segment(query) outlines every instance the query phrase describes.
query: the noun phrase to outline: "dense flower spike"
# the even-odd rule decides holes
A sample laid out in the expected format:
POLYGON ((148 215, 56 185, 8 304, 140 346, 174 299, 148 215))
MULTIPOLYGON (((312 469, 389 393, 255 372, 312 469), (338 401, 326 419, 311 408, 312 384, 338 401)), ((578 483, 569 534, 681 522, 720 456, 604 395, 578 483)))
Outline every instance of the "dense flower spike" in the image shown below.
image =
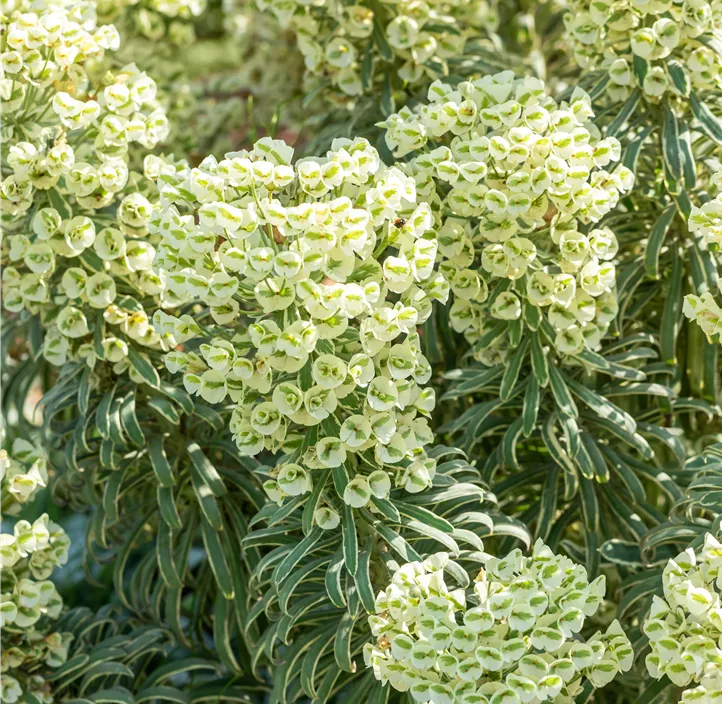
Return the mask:
POLYGON ((640 2, 635 0, 606 0, 591 2, 587 0, 573 0, 564 18, 567 32, 573 43, 574 57, 584 70, 599 68, 608 71, 609 79, 606 90, 613 99, 625 99, 635 86, 639 86, 647 99, 657 99, 672 94, 688 96, 690 87, 696 90, 708 90, 722 87, 722 60, 712 41, 722 28, 722 5, 716 0, 709 2, 702 0, 656 0, 640 2))
MULTIPOLYGON (((510 71, 453 86, 435 81, 429 91, 429 103, 414 111, 405 109, 385 120, 386 141, 396 156, 414 155, 404 168, 415 179, 418 192, 433 205, 439 232, 439 252, 448 259, 441 266, 455 297, 449 313, 452 326, 474 344, 501 321, 521 321, 538 326, 539 309, 546 309, 558 352, 568 354, 596 348, 617 311, 614 260, 618 247, 614 233, 607 228, 589 228, 611 210, 633 183, 633 175, 625 166, 615 166, 622 150, 616 138, 602 138, 593 123, 589 96, 577 88, 569 101, 560 104, 545 94, 544 84, 535 78, 515 79, 510 71)), ((501 340, 496 336, 496 347, 476 349, 476 355, 488 363, 498 357, 501 340)))
MULTIPOLYGON (((434 391, 422 387, 432 374, 415 328, 429 316, 434 300, 446 301, 449 286, 435 267, 437 248, 429 205, 417 203, 413 178, 381 165, 377 152, 364 140, 337 140, 326 157, 305 159, 291 167, 292 149, 280 141, 263 138, 248 152, 230 153, 220 162, 208 157, 200 167, 161 179, 161 203, 152 225, 162 238, 155 264, 158 275, 168 282, 167 302, 182 307, 202 300, 209 313, 174 316, 158 310, 153 320, 159 335, 180 344, 207 335, 196 351, 173 350, 165 356, 170 371, 183 370, 185 389, 215 404, 230 398, 236 405, 230 425, 240 452, 255 456, 265 449, 283 456, 264 487, 274 501, 311 491, 314 470, 345 468, 351 475, 342 495, 347 504, 360 508, 373 496, 387 497, 393 483, 414 493, 431 484, 435 466, 423 450, 433 437, 426 419, 434 405, 434 391)), ((335 510, 321 507, 316 516, 318 524, 331 529, 339 521, 335 510)))
POLYGON ((376 614, 368 618, 377 643, 365 645, 364 654, 367 666, 372 667, 376 678, 400 691, 409 691, 414 701, 438 704, 511 704, 571 701, 586 679, 595 687, 606 686, 618 673, 629 670, 633 660, 632 646, 616 620, 604 633, 598 632, 585 642, 578 637, 586 619, 597 612, 605 592, 604 576, 589 583, 585 569, 565 557, 555 555, 539 540, 528 558, 517 549, 502 559, 488 557, 471 590, 449 588, 444 579, 444 569, 450 561, 446 553, 437 553, 420 562, 408 563, 396 571, 388 588, 376 597, 376 614))
POLYGON ((112 25, 97 26, 93 6, 86 3, 51 4, 37 11, 3 15, 4 123, 7 137, 2 144, 3 182, 0 197, 4 235, 2 246, 2 286, 4 310, 17 314, 24 310, 42 316, 47 328, 42 351, 49 362, 60 366, 69 358, 85 358, 90 366, 104 358, 126 369, 129 342, 155 348, 160 344, 137 297, 158 296, 165 286, 151 270, 155 250, 147 240, 152 178, 173 167, 154 155, 145 158, 143 175, 133 171, 135 143, 148 150, 168 136, 168 121, 155 100, 156 86, 151 78, 131 64, 97 79, 92 69, 108 50, 118 49, 118 33, 112 25))
POLYGON ((325 95, 337 101, 379 89, 381 82, 390 78, 389 73, 394 73, 407 88, 449 73, 449 61, 462 57, 467 43, 494 32, 498 20, 496 10, 489 0, 431 0, 415 3, 382 0, 374 3, 330 3, 323 0, 291 0, 256 0, 259 10, 274 13, 282 27, 290 27, 295 33, 309 76, 307 91, 311 93, 326 86, 325 95))
POLYGON ((664 598, 655 596, 651 609, 643 625, 643 630, 649 639, 652 651, 646 658, 646 667, 653 678, 659 679, 666 675, 678 687, 689 687, 683 692, 681 701, 685 704, 715 702, 722 700, 722 544, 710 534, 706 534, 703 547, 697 552, 691 547, 667 563, 663 573, 664 598))
MULTIPOLYGON (((33 523, 23 520, 17 521, 13 531, 0 533, 0 626, 3 632, 0 683, 4 701, 10 704, 40 701, 49 704, 53 701, 51 685, 42 677, 49 669, 62 665, 67 660, 70 634, 53 631, 53 623, 60 615, 64 603, 49 578, 54 568, 67 562, 69 541, 64 531, 44 514, 33 523)), ((2 498, 4 506, 6 497, 4 484, 2 498)))

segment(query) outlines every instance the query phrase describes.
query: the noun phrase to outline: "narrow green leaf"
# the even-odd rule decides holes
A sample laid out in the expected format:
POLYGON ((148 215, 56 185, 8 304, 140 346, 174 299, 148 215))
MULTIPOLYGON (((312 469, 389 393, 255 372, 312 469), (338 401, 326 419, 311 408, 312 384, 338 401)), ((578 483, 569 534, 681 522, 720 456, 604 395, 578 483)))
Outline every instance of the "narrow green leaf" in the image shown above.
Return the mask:
POLYGON ((135 704, 135 700, 132 694, 127 689, 120 687, 114 687, 116 688, 103 689, 89 695, 90 701, 96 704, 135 704))
POLYGON ((528 380, 523 403, 522 418, 522 431, 525 437, 529 437, 533 431, 536 425, 541 391, 540 386, 535 376, 531 375, 528 380))
POLYGON ((623 126, 635 112, 640 101, 642 94, 640 89, 636 88, 625 102, 607 129, 606 136, 613 136, 617 135, 623 126))
POLYGON ((502 456, 505 466, 510 469, 519 469, 516 453, 516 449, 517 443, 522 433, 524 422, 523 416, 519 416, 514 420, 505 433, 502 442, 502 456))
POLYGON ((700 129, 711 139, 717 143, 722 144, 722 122, 712 112, 705 102, 700 101, 696 94, 693 91, 690 95, 690 103, 693 112, 699 124, 700 129))
POLYGON ((223 497, 227 492, 224 482, 215 467, 210 461, 197 443, 192 442, 187 445, 187 450, 191 460, 192 465, 195 469, 205 485, 208 486, 212 493, 216 497, 223 497))
POLYGON ((220 509, 211 489, 205 482, 203 478, 194 465, 191 465, 190 471, 192 487, 199 503, 202 512, 209 523, 218 531, 222 529, 222 519, 220 509))
POLYGON ((386 34, 381 24, 379 11, 374 13, 373 23, 372 38, 378 49, 380 56, 387 62, 392 62, 394 54, 386 38, 386 34))
POLYGON ((603 558, 607 561, 611 563, 637 569, 643 567, 643 561, 641 555, 639 543, 617 539, 613 539, 605 542, 600 549, 603 558))
POLYGON ((203 541, 209 562, 219 588, 226 599, 232 599, 234 595, 233 583, 223 550, 221 542, 217 528, 208 521, 201 520, 201 529, 203 541))
POLYGON ((679 183, 683 178, 682 155, 679 145, 679 127, 677 119, 671 108, 666 103, 662 105, 663 115, 663 128, 662 137, 663 155, 666 166, 675 182, 679 183))
POLYGON ((128 345, 128 360, 135 371, 143 378, 146 383, 152 387, 157 388, 160 383, 160 377, 147 356, 138 352, 134 344, 128 345))
POLYGON ((676 205, 669 205, 661 214, 655 223, 649 237, 645 253, 645 268, 648 275, 655 279, 659 279, 659 259, 661 250, 667 233, 677 211, 676 205))
POLYGON ((182 523, 176 505, 172 489, 167 487, 163 487, 159 485, 157 491, 157 499, 162 518, 171 528, 178 529, 182 528, 182 523))
POLYGON ((355 523, 354 513, 352 507, 344 503, 343 508, 343 521, 342 525, 343 545, 343 552, 345 564, 347 569, 352 576, 356 574, 358 563, 358 538, 355 523))
POLYGON ((559 467, 554 466, 549 468, 542 490, 539 506, 539 513, 536 525, 535 536, 546 541, 553 525, 557 507, 557 488, 559 476, 559 467))
POLYGON ((344 592, 341 586, 341 577, 343 573, 344 559, 344 549, 341 545, 334 554, 328 567, 325 576, 325 583, 326 591, 331 602, 339 608, 346 608, 346 601, 344 592))
POLYGON ((508 323, 504 321, 498 323, 480 337, 475 343, 475 349, 482 350, 487 348, 494 342, 505 334, 507 329, 508 323))
POLYGON ((560 373, 554 364, 548 367, 549 378, 553 395, 559 412, 561 416, 569 418, 576 418, 578 415, 578 410, 570 392, 565 383, 560 373))
POLYGON ((86 367, 81 376, 78 392, 78 405, 81 415, 84 416, 87 414, 88 410, 90 395, 90 383, 92 371, 86 367))
POLYGON ((354 580, 362 604, 367 613, 372 614, 376 613, 374 589, 371 582, 370 573, 370 554, 368 550, 363 550, 360 554, 358 568, 354 580))
POLYGON ((158 700, 171 702, 174 704, 189 704, 189 699, 187 693, 174 687, 166 686, 157 686, 155 687, 146 687, 137 692, 135 696, 136 704, 142 704, 147 701, 158 700))
POLYGON ((60 215, 63 220, 66 220, 72 218, 72 210, 69 204, 57 189, 54 188, 47 191, 48 199, 51 205, 60 215))
POLYGON ((681 320, 683 263, 680 255, 676 254, 672 258, 672 270, 668 281, 660 331, 660 347, 662 360, 671 365, 677 364, 676 346, 681 320))
POLYGON ((175 485, 175 480, 170 465, 167 460, 163 447, 163 436, 155 436, 151 438, 149 446, 149 454, 152 466, 161 487, 171 487, 175 485))
POLYGON ((554 431, 556 419, 556 414, 552 412, 542 426, 542 438, 546 447, 555 463, 567 473, 575 473, 575 466, 571 459, 560 443, 554 431))
POLYGON ((505 400, 509 399, 518 379, 522 364, 526 356, 528 345, 528 338, 524 338, 517 349, 511 357, 502 379, 499 395, 501 399, 505 400))
POLYGON ((635 54, 633 57, 633 70, 639 86, 642 86, 649 70, 649 62, 643 58, 635 54))
POLYGON ((368 42, 361 65, 361 77, 362 87, 365 92, 370 90, 372 86, 373 70, 374 66, 373 49, 373 39, 368 42))
POLYGON ((111 474, 105 485, 102 504, 106 515, 106 522, 111 525, 118 521, 118 499, 124 475, 122 471, 111 474))
POLYGON ((175 564, 173 549, 173 537, 172 530, 168 524, 164 521, 160 521, 158 527, 158 533, 156 550, 159 569, 164 582, 170 589, 180 589, 183 585, 175 564))
POLYGON ((580 481, 580 492, 582 513, 584 518, 584 524, 587 531, 591 532, 598 533, 600 529, 600 515, 598 502, 594 487, 594 483, 585 477, 582 477, 580 481))
POLYGON ((625 149, 622 161, 623 165, 625 166, 636 174, 638 158, 644 144, 649 136, 654 131, 654 126, 650 125, 641 133, 639 137, 629 143, 625 149))
POLYGON ((666 63, 667 70, 674 86, 683 97, 688 98, 691 90, 691 85, 688 73, 679 61, 668 59, 666 63))
POLYGON ((532 367, 534 375, 538 384, 544 389, 549 383, 549 367, 547 357, 542 347, 538 332, 532 336, 531 343, 531 351, 532 367))
POLYGON ((218 654, 220 660, 230 672, 240 674, 244 671, 238 661, 232 639, 234 630, 234 617, 233 604, 221 594, 217 594, 214 604, 213 619, 213 640, 214 652, 218 654))
POLYGON ((134 391, 126 397, 120 410, 120 419, 124 432, 136 447, 145 447, 145 438, 141 427, 138 421, 135 410, 136 402, 136 392, 134 391))
POLYGON ((180 425, 180 415, 174 405, 167 399, 159 397, 155 397, 148 399, 147 406, 165 420, 174 425, 180 425))
POLYGON ((100 402, 96 411, 96 424, 98 431, 102 438, 106 440, 110 438, 110 412, 115 391, 115 387, 110 391, 104 394, 100 402))
POLYGON ((450 534, 454 532, 454 527, 449 521, 429 510, 412 504, 397 500, 395 504, 401 514, 427 524, 432 527, 440 531, 450 534))
POLYGON ((347 611, 341 616, 334 640, 334 654, 337 665, 343 670, 352 673, 355 669, 351 656, 351 639, 354 623, 354 619, 350 613, 347 611))
POLYGON ((183 411, 187 416, 195 412, 195 404, 189 394, 183 389, 177 387, 165 382, 159 384, 159 390, 166 396, 175 402, 183 411))
POLYGON ((303 557, 308 554, 320 539, 324 531, 316 525, 312 531, 299 542, 297 544, 274 570, 272 580, 277 587, 283 584, 303 557))
POLYGON ((323 470, 319 479, 315 482, 311 496, 305 502, 304 509, 302 515, 302 528, 304 535, 308 536, 313 528, 314 514, 320 503, 321 495, 324 490, 328 480, 331 470, 327 468, 323 470))

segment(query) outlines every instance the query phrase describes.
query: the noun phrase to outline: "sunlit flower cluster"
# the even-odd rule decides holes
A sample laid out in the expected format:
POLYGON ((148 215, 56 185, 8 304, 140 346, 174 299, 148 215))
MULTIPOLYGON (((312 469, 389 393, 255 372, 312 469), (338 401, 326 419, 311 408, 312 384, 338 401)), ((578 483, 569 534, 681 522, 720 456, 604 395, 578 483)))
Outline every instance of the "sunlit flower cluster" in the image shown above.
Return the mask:
POLYGON ((106 207, 128 182, 129 174, 127 155, 131 143, 137 143, 148 149, 163 141, 169 130, 167 119, 155 102, 156 86, 152 79, 132 64, 104 77, 97 85, 86 71, 86 63, 102 58, 106 50, 116 50, 120 44, 117 30, 111 25, 96 26, 93 5, 79 3, 67 8, 51 5, 38 12, 14 13, 8 19, 5 15, 1 43, 4 74, 0 84, 4 111, 3 170, 11 172, 3 179, 0 198, 4 223, 22 214, 44 197, 53 200, 52 190, 56 188, 74 199, 80 207, 90 210, 106 207))
MULTIPOLYGON (((264 138, 249 152, 228 153, 222 161, 208 158, 198 167, 161 180, 161 203, 152 227, 163 237, 156 256, 156 271, 168 282, 167 301, 189 311, 177 317, 158 310, 153 320, 158 334, 187 347, 167 353, 166 364, 171 373, 182 370, 185 389, 215 404, 229 398, 236 405, 230 426, 241 453, 251 456, 266 450, 285 454, 264 487, 274 501, 311 491, 315 469, 346 467, 352 475, 342 495, 351 506, 364 506, 372 496, 386 497, 393 482, 415 492, 428 486, 436 466, 423 450, 433 437, 426 418, 434 405, 434 392, 423 386, 432 375, 415 328, 430 316, 433 301, 447 299, 448 285, 436 269, 437 243, 430 229, 432 218, 428 205, 417 204, 414 181, 396 168, 385 168, 366 140, 336 140, 327 157, 303 159, 291 167, 292 149, 281 141, 264 138), (208 308, 200 314, 188 306, 201 300, 208 308), (202 336, 204 342, 192 350, 185 343, 202 336)), ((338 516, 329 508, 320 518, 338 516)))
POLYGON ((687 704, 694 702, 702 704, 719 701, 722 697, 722 544, 710 534, 706 534, 703 548, 696 553, 691 547, 669 562, 663 572, 664 599, 655 595, 651 609, 643 625, 643 631, 649 638, 651 650, 646 659, 647 669, 653 678, 659 679, 665 675, 678 687, 693 685, 683 693, 681 701, 687 704))
POLYGON ((722 87, 722 60, 716 50, 706 43, 722 30, 722 3, 717 0, 669 0, 640 2, 636 0, 572 0, 564 19, 567 32, 573 43, 575 59, 583 69, 601 68, 608 72, 609 80, 606 90, 613 99, 624 100, 636 86, 640 86, 647 98, 659 98, 670 91, 679 95, 686 92, 683 86, 687 81, 696 91, 722 87))
POLYGON ((47 704, 53 700, 51 686, 43 679, 42 668, 59 666, 67 660, 70 635, 53 631, 53 622, 60 614, 63 601, 49 578, 54 568, 67 562, 69 541, 64 531, 44 514, 33 523, 23 520, 16 522, 13 532, 0 534, 0 626, 2 630, 2 656, 0 662, 0 685, 5 703, 42 701, 47 704))
POLYGON ((372 667, 376 678, 400 691, 409 691, 414 701, 438 704, 511 704, 572 701, 586 678, 596 689, 609 683, 618 673, 629 670, 634 659, 631 644, 616 620, 604 633, 598 632, 585 642, 578 636, 586 619, 597 612, 606 590, 603 575, 590 583, 584 568, 565 557, 556 555, 539 540, 528 558, 517 549, 502 559, 488 557, 471 590, 450 588, 444 581, 444 569, 450 560, 446 553, 431 555, 425 561, 408 563, 396 571, 388 588, 376 597, 376 614, 368 618, 376 643, 364 646, 366 666, 372 667))
POLYGON ((256 0, 259 10, 274 13, 282 27, 289 27, 296 33, 298 46, 304 57, 306 68, 320 88, 330 83, 329 97, 354 97, 378 88, 387 73, 394 72, 405 84, 414 85, 430 77, 434 78, 449 73, 449 59, 463 57, 466 43, 493 32, 498 21, 496 10, 488 0, 430 0, 412 3, 384 0, 374 4, 357 2, 345 3, 331 3, 324 0, 256 0))
MULTIPOLYGON (((405 108, 384 122, 387 143, 397 156, 414 155, 404 168, 415 180, 419 194, 430 202, 436 213, 440 253, 447 259, 441 266, 455 297, 449 313, 452 326, 474 342, 499 321, 526 320, 525 307, 543 308, 556 334, 555 346, 560 353, 571 354, 597 346, 617 311, 614 258, 619 246, 610 228, 589 228, 608 213, 633 183, 633 175, 625 166, 615 166, 622 148, 614 137, 603 139, 593 123, 589 97, 577 88, 569 102, 558 103, 545 94, 543 82, 533 78, 515 79, 510 71, 461 83, 455 88, 436 81, 429 90, 429 103, 414 111, 405 108)), ((483 360, 496 355, 493 349, 476 350, 483 360)))
POLYGON ((708 338, 712 338, 722 334, 722 310, 711 292, 707 291, 700 296, 693 294, 686 295, 684 299, 683 312, 687 318, 697 323, 708 338))
POLYGON ((18 514, 24 505, 33 499, 39 489, 47 486, 48 479, 47 462, 41 450, 25 440, 18 438, 13 443, 10 454, 5 450, 0 450, 0 494, 2 498, 2 514, 13 516, 18 514))
POLYGON ((706 201, 700 206, 693 205, 688 220, 688 226, 690 233, 694 233, 703 239, 704 245, 718 248, 722 247, 722 171, 713 175, 711 181, 717 191, 717 196, 706 201))
POLYGON ((92 3, 51 3, 40 8, 33 2, 34 12, 5 14, 2 38, 4 119, 2 153, 3 179, 0 203, 3 215, 2 272, 3 307, 7 312, 41 314, 45 327, 43 354, 52 364, 61 365, 69 358, 84 357, 91 366, 100 357, 124 366, 129 340, 153 347, 159 342, 137 297, 159 295, 164 284, 151 270, 155 251, 147 240, 153 182, 159 172, 174 168, 159 157, 146 157, 144 175, 131 171, 130 149, 135 143, 147 151, 168 136, 168 121, 155 100, 156 86, 152 79, 132 64, 98 78, 90 68, 103 58, 105 51, 118 49, 119 35, 112 25, 97 26, 92 3))
MULTIPOLYGON (((62 365, 69 358, 84 358, 91 367, 99 358, 113 363, 117 374, 128 368, 128 345, 136 343, 144 347, 159 347, 162 341, 150 324, 149 316, 138 299, 159 297, 165 288, 162 279, 151 270, 156 251, 147 238, 152 205, 140 191, 134 190, 119 201, 115 214, 79 210, 76 216, 63 217, 55 207, 41 207, 35 210, 29 224, 29 234, 8 235, 3 239, 2 260, 3 305, 6 311, 17 312, 25 309, 34 314, 42 314, 47 328, 43 343, 43 354, 51 364, 62 365)), ((175 170, 159 157, 146 157, 146 190, 160 170, 175 170)))

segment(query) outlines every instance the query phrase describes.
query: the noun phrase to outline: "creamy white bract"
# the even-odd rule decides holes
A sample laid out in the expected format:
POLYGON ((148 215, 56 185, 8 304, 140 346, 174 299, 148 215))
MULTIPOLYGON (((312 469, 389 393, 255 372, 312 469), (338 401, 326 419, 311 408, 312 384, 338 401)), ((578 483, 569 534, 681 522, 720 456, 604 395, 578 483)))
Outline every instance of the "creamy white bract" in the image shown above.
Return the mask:
MULTIPOLYGON (((64 531, 45 514, 32 523, 22 520, 16 522, 13 531, 0 533, 0 626, 2 630, 2 656, 0 660, 0 685, 3 701, 9 704, 38 702, 49 704, 53 701, 52 685, 43 678, 49 669, 62 665, 67 659, 70 635, 53 631, 53 624, 62 610, 63 602, 54 585, 49 579, 53 569, 66 563, 70 541, 64 531)), ((5 501, 5 486, 3 485, 3 504, 5 501)))
POLYGON ((14 516, 18 514, 24 505, 33 499, 39 489, 47 486, 48 480, 47 462, 42 451, 27 441, 19 438, 13 442, 11 453, 0 449, 0 494, 2 498, 2 514, 14 516))
MULTIPOLYGON (((433 301, 446 301, 449 287, 435 265, 438 249, 429 205, 417 203, 414 181, 396 168, 383 167, 376 151, 364 140, 337 140, 326 157, 303 159, 291 167, 292 148, 280 141, 263 138, 248 152, 229 153, 219 162, 209 157, 198 167, 161 180, 161 203, 152 225, 162 238, 155 261, 156 273, 167 282, 166 302, 189 311, 176 317, 159 310, 153 318, 157 333, 182 344, 201 336, 205 338, 196 351, 173 350, 165 356, 169 371, 182 371, 185 389, 215 404, 228 399, 236 405, 230 425, 240 452, 252 456, 268 450, 282 455, 265 487, 274 501, 311 491, 315 473, 328 468, 344 473, 342 497, 350 506, 363 507, 372 496, 385 497, 394 483, 416 492, 431 484, 436 465, 423 451, 433 437, 426 418, 434 406, 434 391, 423 386, 432 375, 416 328, 431 314, 433 301), (195 301, 207 305, 204 316, 194 310, 195 301)), ((320 522, 329 527, 339 520, 335 509, 321 507, 320 522)))
MULTIPOLYGON (((589 97, 578 88, 568 102, 558 103, 545 93, 544 84, 536 78, 515 79, 510 71, 459 84, 457 88, 437 81, 429 88, 428 103, 413 111, 405 108, 380 124, 386 131, 386 141, 396 156, 413 155, 402 168, 415 179, 418 193, 432 204, 438 229, 439 250, 446 260, 441 267, 455 297, 448 314, 453 327, 473 343, 500 321, 529 321, 535 309, 543 309, 553 329, 557 351, 569 355, 587 348, 595 349, 617 312, 614 259, 619 246, 610 228, 592 228, 633 185, 633 174, 618 162, 621 148, 616 138, 603 138, 593 123, 589 97)), ((475 350, 478 358, 491 363, 502 353, 503 340, 499 337, 492 346, 475 350)))
POLYGON ((656 99, 675 94, 684 95, 686 83, 696 90, 708 90, 722 87, 722 58, 708 42, 718 36, 722 26, 722 3, 716 0, 610 0, 573 0, 564 18, 567 34, 572 41, 575 59, 583 69, 605 69, 610 79, 605 91, 614 99, 623 100, 639 85, 647 99, 656 99))
MULTIPOLYGON (((701 246, 718 251, 722 243, 722 172, 718 172, 712 177, 711 181, 717 191, 716 197, 708 200, 700 206, 692 206, 688 221, 688 231, 699 238, 701 246)), ((683 310, 687 318, 697 322, 709 339, 722 334, 722 310, 715 299, 713 291, 706 291, 700 295, 690 294, 685 296, 683 310)))
POLYGON ((136 297, 157 296, 163 291, 163 283, 151 270, 155 251, 147 239, 152 178, 169 167, 162 158, 149 156, 145 161, 145 176, 131 170, 141 155, 164 140, 169 131, 167 119, 155 100, 156 83, 133 64, 108 72, 102 57, 119 47, 119 36, 113 25, 97 25, 92 2, 18 3, 13 12, 3 15, 2 49, 3 75, 0 81, 3 103, 2 183, 0 197, 4 235, 2 246, 2 289, 4 310, 15 313, 25 310, 42 316, 46 331, 42 353, 52 364, 61 365, 69 358, 85 358, 92 367, 99 355, 125 368, 128 343, 156 347, 160 344, 141 305, 120 295, 119 290, 136 297), (92 342, 92 333, 100 325, 105 326, 99 340, 92 342))
POLYGON ((712 534, 706 534, 703 548, 696 552, 692 547, 669 561, 663 573, 664 598, 655 595, 651 609, 643 625, 643 631, 649 638, 651 651, 646 658, 647 670, 653 678, 659 679, 665 675, 678 687, 689 687, 683 692, 681 701, 685 703, 712 704, 722 700, 722 545, 712 534))
POLYGON ((615 620, 604 633, 598 632, 585 642, 579 635, 586 619, 597 612, 606 590, 603 575, 590 583, 584 568, 565 557, 556 555, 539 540, 528 558, 516 549, 500 560, 489 555, 471 590, 447 586, 444 571, 450 560, 445 552, 432 555, 422 562, 407 563, 395 572, 390 585, 376 597, 376 614, 368 618, 376 642, 364 647, 366 666, 372 667, 376 678, 400 691, 409 691, 414 701, 438 704, 515 704, 543 702, 571 703, 586 679, 596 688, 606 686, 618 673, 630 670, 634 658, 631 643, 615 620))

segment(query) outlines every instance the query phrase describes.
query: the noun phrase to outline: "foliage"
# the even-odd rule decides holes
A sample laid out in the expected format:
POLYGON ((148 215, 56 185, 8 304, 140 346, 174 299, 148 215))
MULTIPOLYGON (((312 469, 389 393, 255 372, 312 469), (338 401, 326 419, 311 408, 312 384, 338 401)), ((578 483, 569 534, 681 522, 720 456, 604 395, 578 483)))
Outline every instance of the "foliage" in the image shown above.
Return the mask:
POLYGON ((647 704, 720 700, 720 545, 722 517, 719 356, 722 322, 719 276, 722 187, 722 5, 702 0, 500 2, 445 0, 2 0, 0 24, 2 295, 1 605, 3 701, 52 704, 410 702, 512 704, 527 702, 647 704))

